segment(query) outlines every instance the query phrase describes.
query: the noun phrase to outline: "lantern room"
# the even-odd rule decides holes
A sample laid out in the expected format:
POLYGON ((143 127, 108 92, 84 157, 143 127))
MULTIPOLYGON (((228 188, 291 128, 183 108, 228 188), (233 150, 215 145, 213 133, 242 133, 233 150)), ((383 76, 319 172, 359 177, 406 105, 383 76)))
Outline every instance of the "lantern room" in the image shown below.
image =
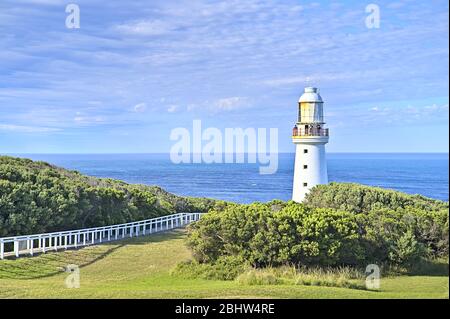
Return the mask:
POLYGON ((306 124, 310 123, 319 124, 324 124, 323 113, 323 101, 319 93, 317 88, 313 87, 306 87, 304 91, 299 100, 299 104, 298 121, 299 124, 306 124))

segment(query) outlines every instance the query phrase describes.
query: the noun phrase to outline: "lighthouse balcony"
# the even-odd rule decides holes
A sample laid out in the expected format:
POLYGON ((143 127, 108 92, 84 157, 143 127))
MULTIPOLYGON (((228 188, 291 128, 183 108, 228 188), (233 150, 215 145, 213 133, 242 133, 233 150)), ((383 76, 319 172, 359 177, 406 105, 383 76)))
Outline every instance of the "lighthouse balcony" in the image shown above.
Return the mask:
POLYGON ((294 129, 293 132, 293 138, 312 137, 328 137, 329 135, 329 129, 327 128, 323 129, 323 128, 318 129, 316 128, 311 128, 309 129, 294 129))

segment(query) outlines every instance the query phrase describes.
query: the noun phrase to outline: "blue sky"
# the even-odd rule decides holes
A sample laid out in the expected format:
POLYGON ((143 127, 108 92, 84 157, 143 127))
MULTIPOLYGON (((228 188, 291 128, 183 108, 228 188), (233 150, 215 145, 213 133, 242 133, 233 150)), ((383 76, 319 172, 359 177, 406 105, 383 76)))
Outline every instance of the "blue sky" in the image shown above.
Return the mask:
POLYGON ((380 29, 370 29, 365 26, 366 7, 371 1, 191 1, 1 0, 0 5, 0 153, 123 153, 168 152, 174 142, 169 139, 171 129, 178 127, 191 128, 193 119, 201 119, 204 127, 278 128, 280 152, 290 152, 295 150, 289 136, 297 115, 297 100, 307 82, 319 87, 325 103, 325 115, 331 134, 328 152, 448 152, 448 68, 449 50, 448 1, 377 1, 381 15, 380 29), (81 13, 81 29, 67 29, 65 7, 68 3, 78 3, 81 13))

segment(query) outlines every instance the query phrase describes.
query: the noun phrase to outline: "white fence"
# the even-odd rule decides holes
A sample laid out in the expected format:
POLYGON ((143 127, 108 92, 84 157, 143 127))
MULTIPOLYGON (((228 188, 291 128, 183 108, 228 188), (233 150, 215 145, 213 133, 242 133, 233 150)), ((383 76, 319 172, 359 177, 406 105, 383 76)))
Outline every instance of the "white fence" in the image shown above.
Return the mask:
POLYGON ((0 259, 11 256, 19 257, 22 255, 28 255, 33 256, 34 253, 44 253, 48 251, 55 251, 62 249, 74 248, 122 239, 126 237, 133 237, 142 236, 170 229, 178 228, 200 219, 202 213, 178 213, 180 214, 169 215, 151 219, 128 223, 108 226, 68 231, 57 232, 11 237, 0 238, 0 259), (6 251, 9 246, 9 251, 6 251))

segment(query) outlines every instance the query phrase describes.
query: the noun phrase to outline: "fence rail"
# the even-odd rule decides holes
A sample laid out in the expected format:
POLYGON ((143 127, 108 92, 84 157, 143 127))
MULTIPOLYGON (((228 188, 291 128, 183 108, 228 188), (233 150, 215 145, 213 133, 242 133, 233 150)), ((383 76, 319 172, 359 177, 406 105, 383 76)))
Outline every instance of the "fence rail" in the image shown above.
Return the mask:
POLYGON ((0 238, 0 260, 12 256, 18 258, 22 255, 28 255, 33 256, 34 253, 44 253, 48 251, 56 251, 60 249, 77 248, 90 245, 122 239, 128 237, 134 237, 146 235, 183 226, 200 219, 202 213, 178 213, 178 214, 163 216, 156 218, 122 224, 68 231, 56 232, 39 234, 0 238))

